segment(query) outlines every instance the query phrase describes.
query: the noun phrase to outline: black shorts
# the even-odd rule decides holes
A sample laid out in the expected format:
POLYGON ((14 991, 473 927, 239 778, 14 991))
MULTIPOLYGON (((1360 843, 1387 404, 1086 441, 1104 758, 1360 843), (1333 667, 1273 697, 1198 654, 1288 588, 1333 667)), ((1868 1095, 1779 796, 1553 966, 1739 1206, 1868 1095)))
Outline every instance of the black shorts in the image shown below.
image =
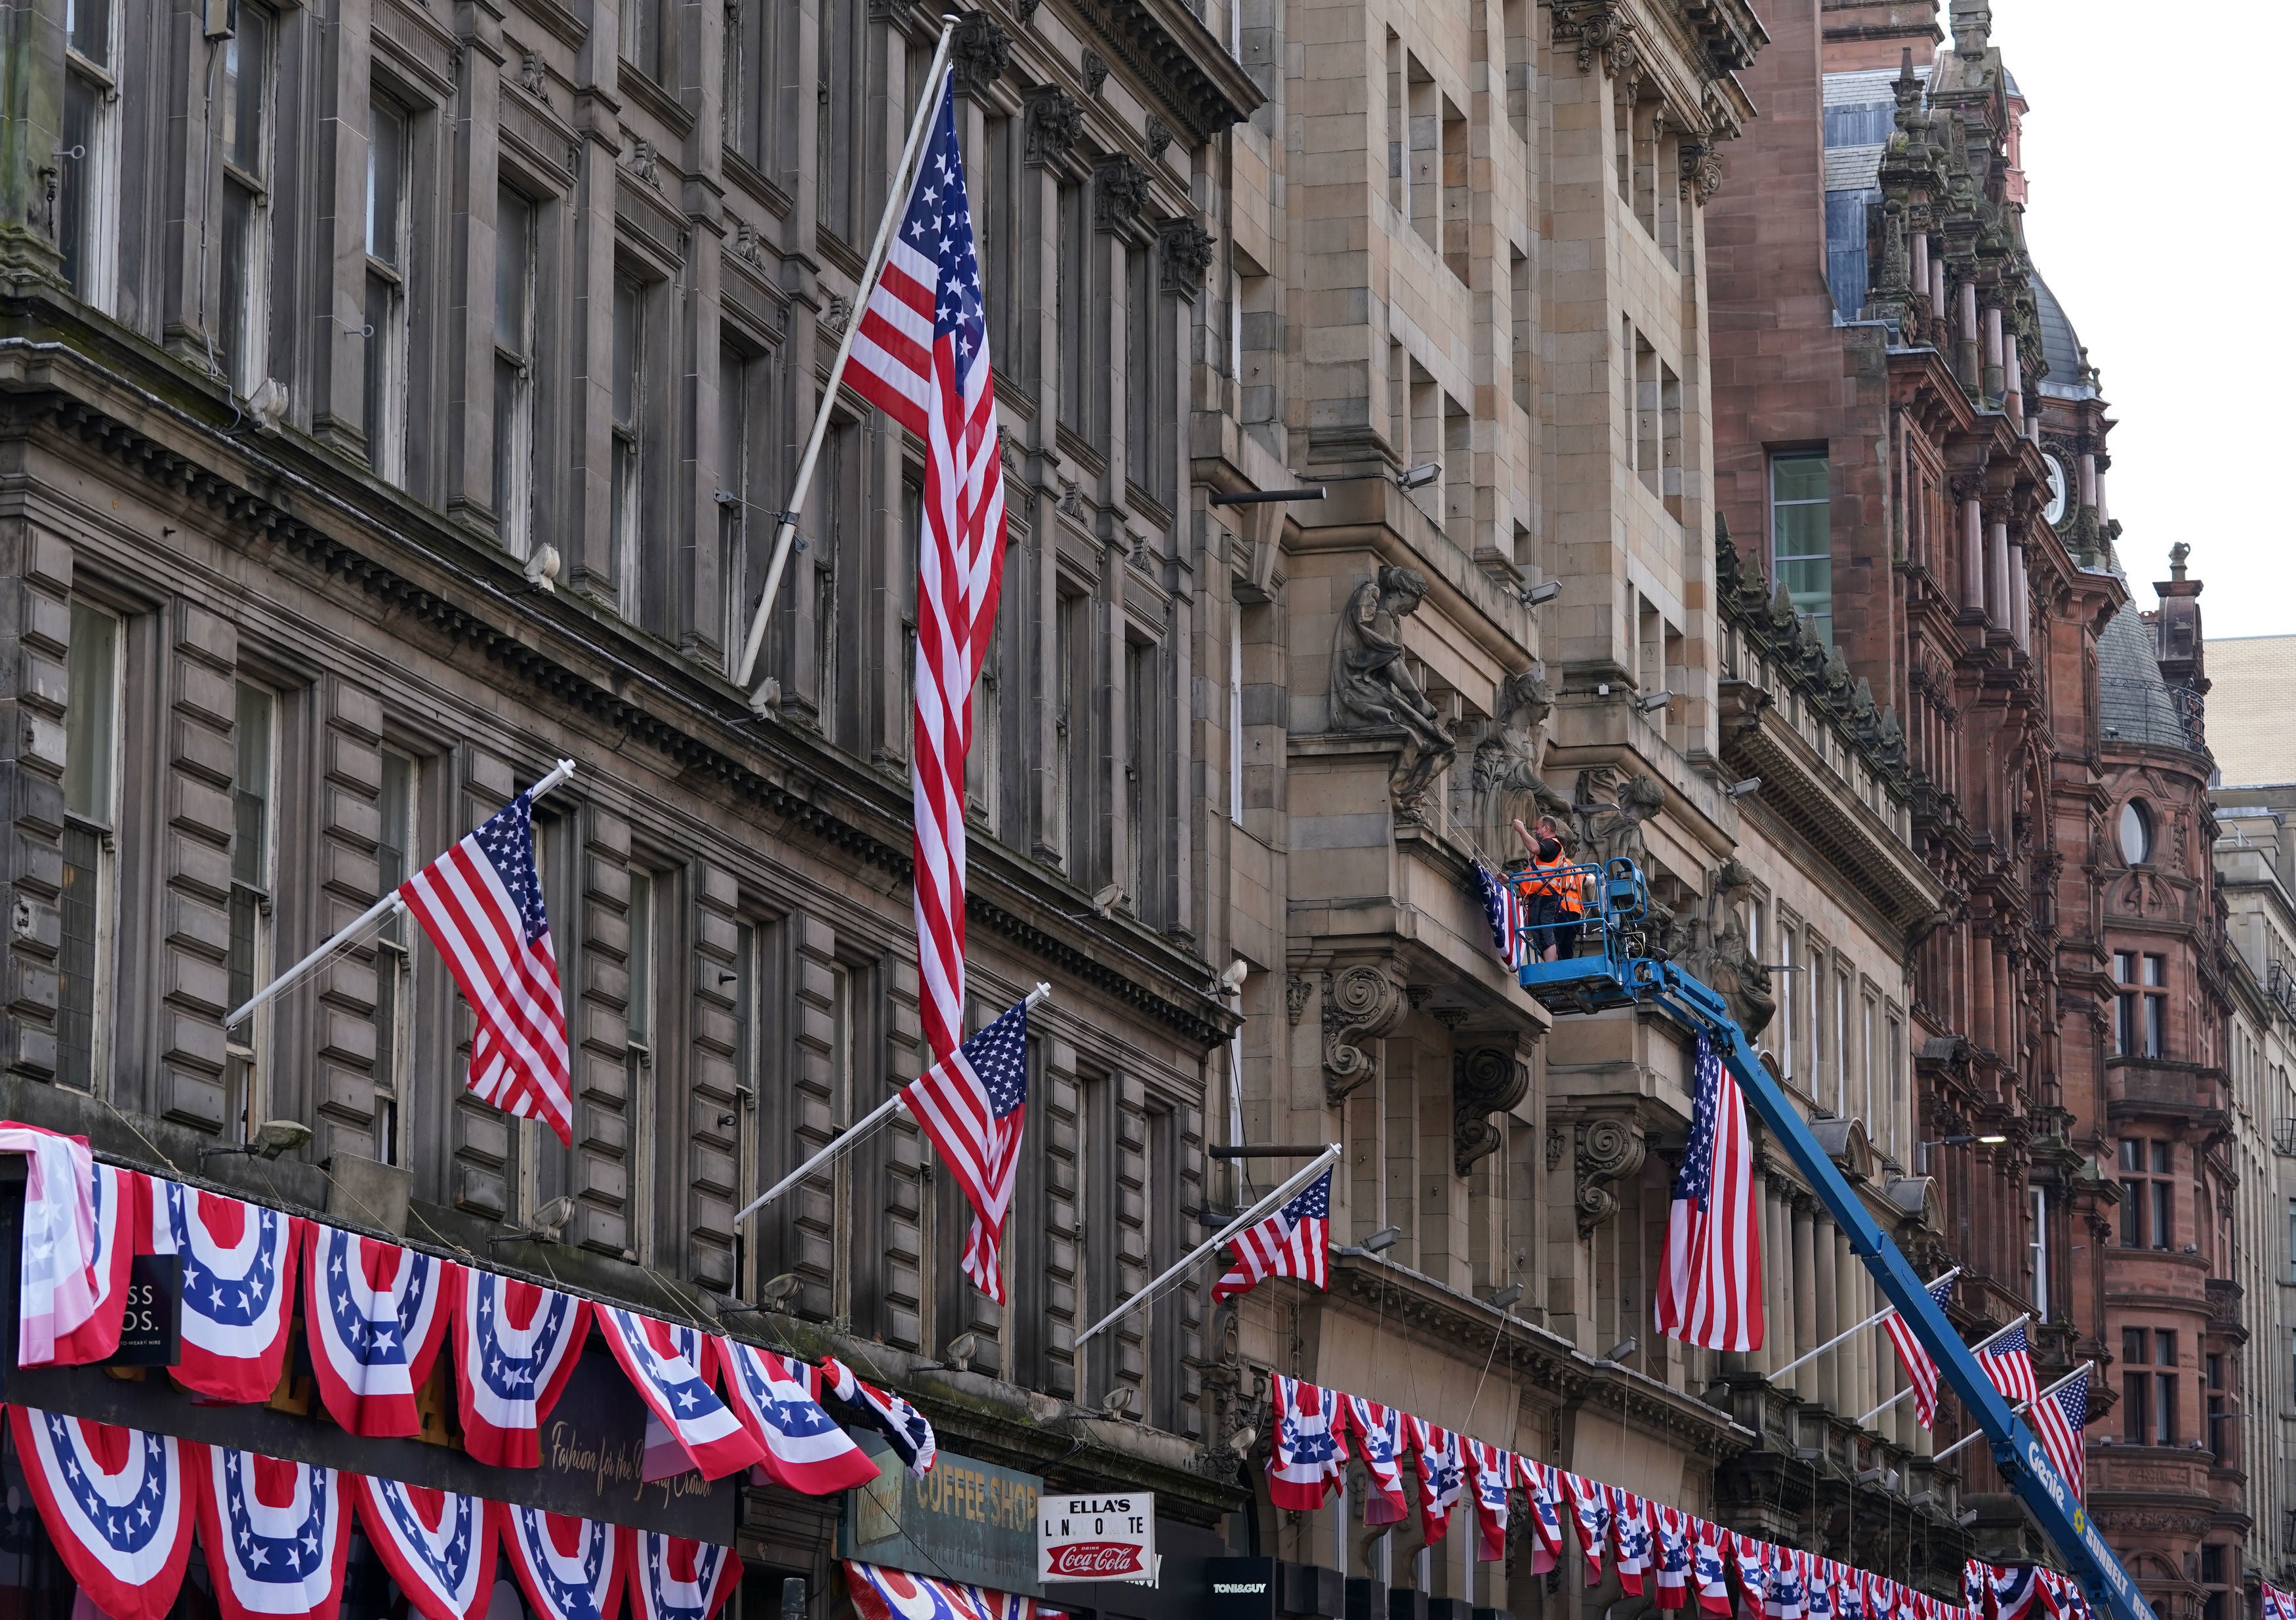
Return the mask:
POLYGON ((1555 947, 1558 958, 1567 958, 1575 955, 1582 926, 1582 920, 1578 913, 1558 913, 1557 925, 1549 936, 1555 947))

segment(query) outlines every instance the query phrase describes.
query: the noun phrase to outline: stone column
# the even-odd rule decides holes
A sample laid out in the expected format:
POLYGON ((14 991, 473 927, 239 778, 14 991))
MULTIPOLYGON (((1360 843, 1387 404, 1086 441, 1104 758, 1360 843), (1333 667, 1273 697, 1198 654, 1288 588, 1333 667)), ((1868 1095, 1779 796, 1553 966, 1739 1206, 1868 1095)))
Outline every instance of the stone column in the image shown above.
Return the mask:
POLYGON ((1980 358, 1980 327, 1975 283, 1964 280, 1959 289, 1959 317, 1956 351, 1956 369, 1958 380, 1972 390, 1981 386, 1980 358))
POLYGON ((2093 507, 2097 504, 2098 472, 2095 453, 2084 451, 2078 458, 2077 487, 2079 506, 2086 508, 2093 507))
POLYGON ((1983 521, 1981 502, 1972 485, 1963 496, 1964 555, 1963 559, 1962 603, 1967 608, 1980 609, 1984 606, 1983 583, 1983 521))
POLYGON ((2005 516, 1997 510, 1987 514, 1988 523, 1984 601, 1985 609, 1996 628, 2005 628, 2009 621, 2007 581, 2008 567, 2008 528, 2005 516))
POLYGON ((1816 1314, 1813 1269, 1814 1230, 1813 1208, 1808 1202, 1797 1202, 1793 1213, 1792 1254, 1794 1339, 1797 1353, 1806 1353, 1818 1342, 1815 1334, 1816 1314))
POLYGON ((1983 398, 1988 401, 1999 399, 2005 391, 2004 351, 2005 348, 2002 311, 1997 305, 1988 305, 1984 311, 1983 341, 1984 345, 1983 398))
POLYGON ((2026 547, 2021 543, 2011 547, 2010 568, 2010 603, 2011 628, 2020 647, 2030 651, 2030 585, 2026 547))
POLYGON ((2022 395, 2023 383, 2020 345, 2013 341, 2005 343, 2004 354, 2005 383, 2004 391, 2004 406, 2015 431, 2021 436, 2025 430, 2025 414, 2022 395))
MULTIPOLYGON (((1814 1286, 1816 1324, 1814 1343, 1824 1343, 1841 1330, 1834 1262, 1833 1224, 1828 1220, 1819 1222, 1815 1230, 1814 1286)), ((1829 1388, 1827 1366, 1815 1362, 1807 1386, 1823 1399, 1829 1388)))

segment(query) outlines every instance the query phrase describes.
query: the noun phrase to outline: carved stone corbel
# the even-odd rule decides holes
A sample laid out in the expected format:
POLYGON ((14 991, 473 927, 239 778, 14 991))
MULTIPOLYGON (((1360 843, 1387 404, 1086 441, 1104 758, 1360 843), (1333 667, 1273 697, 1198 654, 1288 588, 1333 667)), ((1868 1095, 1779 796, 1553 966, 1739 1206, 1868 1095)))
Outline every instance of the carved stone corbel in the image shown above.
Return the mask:
POLYGON ((1375 1075, 1378 1059, 1371 1042, 1399 1024, 1408 1008, 1403 988, 1381 966, 1360 964, 1324 974, 1321 985, 1323 1057, 1327 1101, 1335 1106, 1375 1075))
POLYGON ((1028 109, 1028 161, 1037 165, 1056 164, 1065 160, 1083 134, 1085 117, 1080 103, 1055 86, 1040 92, 1030 99, 1028 109))
POLYGON ((1618 1211, 1618 1198, 1607 1184, 1629 1178, 1640 1171, 1646 1154, 1646 1136, 1631 1113, 1591 1115, 1579 1121, 1575 1131, 1575 1167, 1578 1187, 1576 1202, 1579 1233, 1583 1238, 1618 1211))
POLYGON ((1528 1091, 1530 1075, 1529 1059, 1515 1043, 1457 1049, 1453 1059, 1455 1172, 1464 1176, 1477 1161, 1504 1146, 1503 1130, 1491 1122, 1490 1116, 1512 1108, 1528 1091))
POLYGON ((1010 37, 1000 26, 984 13, 970 12, 959 23, 952 43, 951 60, 956 69, 957 94, 976 100, 983 96, 1010 67, 1012 55, 1010 37))

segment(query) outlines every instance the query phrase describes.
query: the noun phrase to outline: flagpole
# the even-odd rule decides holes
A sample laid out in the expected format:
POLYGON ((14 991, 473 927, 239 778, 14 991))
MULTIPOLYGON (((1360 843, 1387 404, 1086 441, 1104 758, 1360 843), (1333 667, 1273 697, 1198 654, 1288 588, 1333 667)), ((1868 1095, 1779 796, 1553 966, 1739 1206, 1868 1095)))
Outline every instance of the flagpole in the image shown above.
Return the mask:
MULTIPOLYGON (((1767 1376, 1772 1383, 1857 1334, 1896 1313, 1895 1305, 1888 1305, 1859 1323, 1767 1376)), ((1962 1269, 1957 1267, 1926 1286, 1934 1288, 1958 1277, 1962 1269)))
MULTIPOLYGON (((1968 1347, 1972 1354, 1980 1352, 1995 1341, 2030 1320, 2030 1313, 2026 1313, 2000 1327, 1974 1345, 1968 1347)), ((1858 1422, 1861 1427, 1914 1392, 1910 1385, 1862 1417, 1858 1422)))
MULTIPOLYGON (((816 1173, 822 1165, 851 1145, 904 1104, 903 1091, 898 1090, 868 1114, 836 1135, 829 1143, 737 1213, 733 1219, 736 1224, 760 1207, 776 1198, 800 1181, 816 1173)), ((1022 1007, 1031 1008, 1051 995, 1050 984, 1040 983, 1023 999, 1022 1007)))
POLYGON ((925 78, 926 93, 914 113, 899 163, 890 185, 886 207, 822 392, 818 410, 795 476, 792 490, 780 518, 765 584, 743 646, 734 684, 749 691, 773 604, 791 552, 799 515, 804 505, 838 396, 841 379, 866 307, 887 258, 893 232, 908 202, 908 180, 934 113, 943 98, 945 72, 959 17, 944 13, 939 42, 925 78))
MULTIPOLYGON (((405 903, 396 889, 386 894, 316 948, 280 974, 225 1019, 225 1029, 234 1028, 381 918, 404 909, 405 903)), ((530 798, 537 798, 574 774, 577 768, 574 761, 563 758, 529 791, 530 798)))
MULTIPOLYGON (((2093 1368, 2094 1361, 2085 1361, 2079 1367, 2039 1393, 2034 1402, 2021 1402, 2013 1409, 2013 1414, 2022 1414, 2040 1400, 2046 1400, 2093 1368)), ((1930 1460, 1932 1464, 1941 1461, 1963 1449, 1983 1434, 1982 1429, 1975 1429, 1942 1451, 1934 1453, 1930 1460)))
POLYGON ((1228 1226, 1200 1246, 1073 1340, 1078 1346, 1132 1312, 1166 1283, 1206 1254, 1260 1219, 1270 1207, 1278 1207, 1296 1190, 1338 1159, 1343 1148, 1337 1143, 1325 1147, 1312 1162, 1254 1205, 1239 1214, 1228 1226))

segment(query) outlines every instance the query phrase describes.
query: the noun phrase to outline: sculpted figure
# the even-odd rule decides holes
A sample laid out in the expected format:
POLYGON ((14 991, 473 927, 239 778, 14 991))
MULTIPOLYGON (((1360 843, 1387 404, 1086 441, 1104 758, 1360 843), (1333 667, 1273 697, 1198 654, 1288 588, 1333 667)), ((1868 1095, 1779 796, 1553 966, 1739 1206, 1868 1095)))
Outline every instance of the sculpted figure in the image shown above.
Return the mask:
POLYGON ((1626 779, 1618 788, 1616 803, 1603 802, 1600 793, 1610 773, 1589 770, 1580 773, 1572 810, 1578 820, 1586 859, 1604 864, 1623 855, 1647 869, 1647 851, 1641 830, 1642 824, 1656 816, 1664 804, 1664 791, 1649 777, 1638 774, 1626 779))
POLYGON ((1734 859, 1724 861, 1713 876, 1702 916, 1693 925, 1693 942, 1685 959, 1691 971, 1724 997, 1750 1040, 1773 1018, 1776 1004, 1769 973, 1754 950, 1744 921, 1745 904, 1753 882, 1751 871, 1734 859))
POLYGON ((1457 745, 1435 708, 1409 671, 1400 636, 1401 621, 1417 609, 1426 594, 1426 580, 1416 570, 1383 565, 1351 594, 1337 627, 1330 678, 1332 725, 1339 730, 1388 729, 1402 731, 1406 743, 1390 778, 1390 794, 1398 818, 1418 821, 1433 777, 1454 757, 1457 745))
POLYGON ((1471 777, 1479 824, 1501 835, 1515 820, 1546 813, 1567 816, 1570 806, 1540 776, 1545 741, 1544 727, 1554 706, 1552 688, 1534 668, 1503 680, 1498 692, 1497 716, 1476 746, 1471 777))

